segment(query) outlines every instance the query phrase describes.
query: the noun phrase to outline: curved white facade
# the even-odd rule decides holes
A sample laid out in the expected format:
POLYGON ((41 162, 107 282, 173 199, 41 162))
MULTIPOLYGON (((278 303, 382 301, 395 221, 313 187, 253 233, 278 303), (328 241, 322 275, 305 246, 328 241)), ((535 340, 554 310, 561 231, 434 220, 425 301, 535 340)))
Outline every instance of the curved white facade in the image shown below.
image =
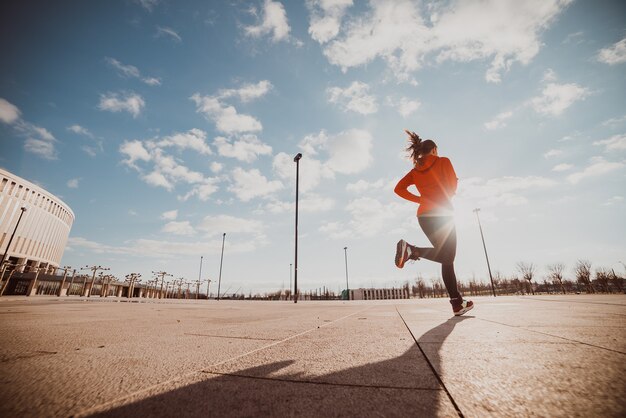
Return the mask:
POLYGON ((75 218, 71 209, 61 200, 45 190, 5 170, 0 169, 0 258, 6 250, 23 208, 27 208, 20 221, 8 252, 6 259, 13 264, 26 264, 26 270, 30 270, 35 267, 47 267, 50 271, 59 266, 68 238, 71 227, 75 218))

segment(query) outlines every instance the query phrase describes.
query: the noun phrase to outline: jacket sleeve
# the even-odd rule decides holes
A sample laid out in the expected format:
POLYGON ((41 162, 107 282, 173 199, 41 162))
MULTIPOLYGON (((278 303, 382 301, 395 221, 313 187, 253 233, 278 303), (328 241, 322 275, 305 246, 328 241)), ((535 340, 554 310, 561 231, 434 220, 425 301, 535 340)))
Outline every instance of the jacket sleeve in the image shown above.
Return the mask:
POLYGON ((442 158, 443 168, 443 172, 444 182, 449 199, 456 194, 458 183, 458 179, 454 169, 451 162, 448 158, 442 158))
POLYGON ((405 199, 416 203, 420 203, 420 197, 408 191, 409 186, 413 185, 412 172, 410 171, 399 181, 395 187, 394 192, 399 196, 405 199))

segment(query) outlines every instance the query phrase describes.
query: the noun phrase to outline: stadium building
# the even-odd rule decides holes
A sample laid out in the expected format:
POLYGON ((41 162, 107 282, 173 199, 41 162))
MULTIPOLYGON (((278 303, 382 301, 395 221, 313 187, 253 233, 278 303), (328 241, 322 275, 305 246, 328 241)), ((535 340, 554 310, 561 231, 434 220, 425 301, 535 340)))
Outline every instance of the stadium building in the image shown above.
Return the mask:
POLYGON ((65 203, 55 196, 42 188, 5 170, 0 169, 0 257, 6 253, 7 268, 25 272, 37 270, 53 274, 60 264, 67 242, 71 227, 75 219, 73 211, 65 203))

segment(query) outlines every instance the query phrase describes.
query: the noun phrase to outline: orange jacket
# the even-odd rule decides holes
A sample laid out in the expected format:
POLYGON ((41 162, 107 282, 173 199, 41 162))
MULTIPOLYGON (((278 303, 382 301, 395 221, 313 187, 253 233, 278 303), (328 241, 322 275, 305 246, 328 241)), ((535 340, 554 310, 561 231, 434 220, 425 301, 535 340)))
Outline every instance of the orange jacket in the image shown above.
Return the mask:
POLYGON ((456 192, 458 179, 449 158, 427 155, 421 167, 415 167, 404 176, 397 184, 394 190, 396 194, 405 199, 419 204, 417 216, 436 209, 452 209, 451 199, 456 192), (408 191, 408 186, 415 185, 419 193, 419 196, 408 191))

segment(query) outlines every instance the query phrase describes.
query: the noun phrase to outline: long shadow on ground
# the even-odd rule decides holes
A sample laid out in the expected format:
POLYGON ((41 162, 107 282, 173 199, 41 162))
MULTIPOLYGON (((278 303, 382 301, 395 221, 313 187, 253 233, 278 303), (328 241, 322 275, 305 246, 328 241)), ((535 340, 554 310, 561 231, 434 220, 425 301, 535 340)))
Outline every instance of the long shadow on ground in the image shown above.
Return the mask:
MULTIPOLYGON (((459 416, 430 366, 424 366, 409 385, 396 384, 373 385, 366 383, 364 377, 379 376, 381 381, 392 382, 395 375, 415 368, 414 362, 424 355, 418 345, 414 345, 401 356, 388 360, 351 368, 308 379, 296 374, 274 374, 296 361, 282 361, 225 374, 207 373, 206 380, 92 415, 94 417, 171 417, 246 416, 250 417, 267 416, 413 416, 427 417, 442 416, 459 416), (352 382, 347 384, 336 382, 352 382)), ((441 361, 439 351, 444 341, 458 323, 468 317, 456 317, 433 328, 418 338, 418 343, 427 343, 436 350, 436 354, 427 359, 434 365, 439 365, 441 361)), ((406 374, 402 380, 406 383, 406 374)))

